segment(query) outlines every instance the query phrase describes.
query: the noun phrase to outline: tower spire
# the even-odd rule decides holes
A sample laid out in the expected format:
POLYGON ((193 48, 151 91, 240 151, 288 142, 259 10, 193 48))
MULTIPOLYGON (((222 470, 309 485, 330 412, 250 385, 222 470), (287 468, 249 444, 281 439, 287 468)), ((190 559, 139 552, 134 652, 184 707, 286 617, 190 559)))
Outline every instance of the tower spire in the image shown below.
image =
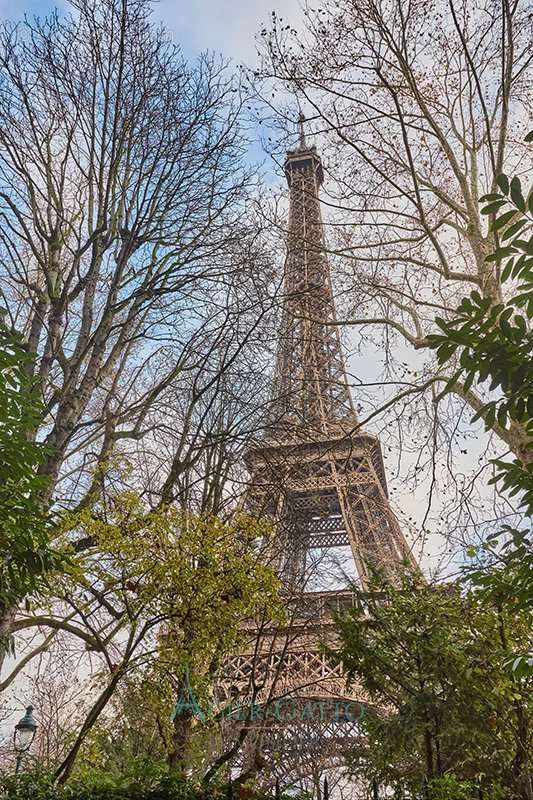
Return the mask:
POLYGON ((301 150, 306 149, 307 145, 306 141, 304 125, 306 121, 306 117, 302 111, 300 111, 298 119, 299 141, 299 147, 301 150))
POLYGON ((307 437, 313 434, 323 435, 353 429, 357 420, 349 388, 336 318, 320 205, 319 192, 323 179, 322 163, 315 146, 306 145, 304 126, 304 114, 299 114, 300 146, 286 154, 285 172, 289 187, 289 224, 284 283, 284 302, 279 336, 276 368, 271 405, 271 420, 285 428, 291 428, 291 436, 307 437))
POLYGON ((287 538, 282 572, 303 587, 309 563, 309 550, 323 547, 350 545, 361 585, 367 586, 373 568, 377 568, 394 581, 404 560, 413 562, 409 549, 389 504, 384 466, 379 439, 360 429, 349 387, 337 322, 318 194, 323 180, 322 163, 315 146, 287 152, 285 171, 289 187, 289 224, 284 286, 284 299, 271 403, 268 435, 251 460, 257 457, 253 482, 258 480, 262 469, 268 470, 274 463, 273 480, 286 476, 275 492, 277 505, 270 508, 287 538))

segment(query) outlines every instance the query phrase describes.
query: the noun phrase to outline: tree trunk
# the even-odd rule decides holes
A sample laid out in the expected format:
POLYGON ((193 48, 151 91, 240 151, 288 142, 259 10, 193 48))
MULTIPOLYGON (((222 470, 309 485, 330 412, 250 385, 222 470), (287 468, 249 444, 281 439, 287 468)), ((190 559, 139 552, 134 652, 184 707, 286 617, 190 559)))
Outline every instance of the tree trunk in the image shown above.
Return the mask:
MULTIPOLYGON (((521 699, 517 698, 513 703, 516 720, 516 729, 515 734, 517 747, 512 766, 512 773, 517 795, 522 800, 533 800, 533 785, 529 757, 529 725, 528 716, 521 699)), ((499 632, 502 649, 505 655, 509 656, 509 650, 504 618, 501 606, 497 607, 498 612, 499 632)))
POLYGON ((55 777, 61 785, 67 781, 71 773, 76 759, 83 742, 111 698, 118 683, 122 676, 122 672, 119 668, 110 682, 99 696, 89 712, 81 729, 72 747, 62 762, 56 770, 55 777))
POLYGON ((10 652, 10 647, 11 631, 16 612, 16 607, 7 607, 0 603, 0 674, 1 674, 6 655, 10 652))
POLYGON ((187 751, 192 729, 193 717, 192 709, 187 708, 178 716, 174 719, 174 728, 172 738, 172 750, 169 754, 168 759, 169 768, 173 771, 184 774, 185 770, 187 751))
POLYGON ((520 700, 515 700, 514 704, 517 723, 517 729, 516 733, 517 743, 517 750, 513 764, 512 771, 518 797, 522 800, 533 800, 533 785, 529 759, 528 745, 529 737, 529 726, 528 717, 523 704, 520 700))

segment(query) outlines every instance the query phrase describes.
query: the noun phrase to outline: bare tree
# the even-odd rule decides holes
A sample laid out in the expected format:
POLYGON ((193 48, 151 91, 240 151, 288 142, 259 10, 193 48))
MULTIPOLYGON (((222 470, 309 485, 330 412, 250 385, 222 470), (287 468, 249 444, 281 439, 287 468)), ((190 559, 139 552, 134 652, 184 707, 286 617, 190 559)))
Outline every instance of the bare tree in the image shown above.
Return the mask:
POLYGON ((141 0, 73 3, 72 16, 3 27, 0 38, 0 61, 3 76, 0 91, 0 191, 3 297, 13 325, 25 334, 29 350, 38 353, 34 368, 46 402, 45 438, 51 449, 43 471, 51 477, 50 491, 65 503, 83 492, 78 473, 90 464, 105 463, 118 439, 141 438, 146 413, 183 367, 182 349, 199 324, 198 309, 235 273, 249 270, 254 237, 243 218, 243 205, 253 182, 253 172, 242 164, 246 145, 240 117, 244 94, 236 79, 216 57, 204 56, 192 66, 150 21, 150 6, 141 0))
POLYGON ((124 469, 116 469, 118 459, 135 457, 148 474, 134 477, 152 506, 185 497, 185 476, 208 450, 205 475, 216 470, 220 479, 205 507, 217 508, 225 470, 215 449, 229 451, 222 441, 243 431, 228 431, 230 409, 211 409, 237 376, 236 365, 251 360, 270 317, 268 254, 248 205, 258 178, 245 159, 247 143, 242 111, 247 95, 237 76, 218 58, 206 54, 190 65, 164 31, 152 24, 150 4, 144 0, 82 0, 71 3, 71 15, 2 26, 0 33, 0 207, 1 295, 12 327, 20 332, 36 358, 30 371, 40 387, 46 408, 43 424, 34 434, 50 448, 41 472, 49 478, 47 499, 57 508, 92 508, 109 482, 123 481, 124 469), (162 441, 172 456, 161 460, 162 441), (193 411, 203 419, 191 429, 193 411), (151 459, 148 443, 158 451, 151 459))
MULTIPOLYGON (((450 374, 440 371, 426 345, 436 316, 450 317, 462 297, 474 290, 497 301, 502 295, 499 264, 484 260, 497 244, 479 208, 479 197, 490 191, 499 172, 512 169, 519 174, 526 168, 528 156, 523 140, 527 131, 528 71, 531 62, 527 7, 523 3, 458 0, 404 3, 394 0, 343 0, 305 9, 304 31, 297 32, 275 16, 269 30, 265 28, 261 74, 270 88, 273 80, 279 99, 267 95, 273 118, 285 130, 293 128, 294 105, 286 102, 287 90, 297 96, 309 118, 308 126, 324 151, 328 194, 323 197, 332 259, 336 262, 345 315, 340 324, 358 327, 363 347, 367 342, 384 352, 383 382, 401 389, 391 427, 398 426, 400 443, 417 439, 416 472, 425 460, 434 472, 437 450, 457 440, 464 406, 477 412, 483 402, 483 389, 455 384, 455 399, 439 405, 438 396, 450 374), (420 425, 427 418, 427 436, 422 436, 420 425), (421 456, 426 445, 433 457, 421 456), (424 391, 429 401, 418 400, 424 391)), ((526 433, 520 423, 502 427, 496 420, 492 430, 507 449, 522 458, 529 458, 526 433)), ((470 492, 466 485, 456 488, 458 503, 470 492)), ((450 481, 458 469, 451 467, 450 481)))

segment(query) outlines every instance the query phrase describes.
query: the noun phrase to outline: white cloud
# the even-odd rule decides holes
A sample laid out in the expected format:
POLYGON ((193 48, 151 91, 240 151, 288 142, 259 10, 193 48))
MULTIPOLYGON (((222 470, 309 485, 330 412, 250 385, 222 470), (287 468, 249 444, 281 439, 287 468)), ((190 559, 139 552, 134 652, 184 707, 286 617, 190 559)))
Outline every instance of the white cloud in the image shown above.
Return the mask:
POLYGON ((154 8, 154 15, 162 20, 186 51, 199 52, 206 49, 214 50, 239 63, 245 62, 251 66, 256 60, 256 43, 255 38, 264 23, 267 23, 273 10, 292 24, 296 24, 302 15, 299 0, 192 0, 191 4, 182 0, 161 0, 154 8))

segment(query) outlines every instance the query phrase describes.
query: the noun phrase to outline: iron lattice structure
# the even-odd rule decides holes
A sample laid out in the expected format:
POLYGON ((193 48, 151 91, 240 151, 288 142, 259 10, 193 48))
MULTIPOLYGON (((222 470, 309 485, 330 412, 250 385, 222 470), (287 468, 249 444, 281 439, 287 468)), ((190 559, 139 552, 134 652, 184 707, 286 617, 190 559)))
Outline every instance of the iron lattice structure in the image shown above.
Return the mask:
POLYGON ((276 528, 271 554, 287 595, 288 624, 281 630, 268 629, 251 633, 249 650, 232 659, 225 687, 226 697, 249 693, 251 684, 255 687, 254 699, 268 707, 282 698, 290 703, 291 712, 284 715, 271 714, 252 722, 243 757, 243 765, 257 758, 271 780, 291 781, 335 764, 346 750, 363 746, 354 702, 365 704, 365 698, 356 686, 347 691, 341 668, 325 655, 318 642, 334 640, 331 612, 354 604, 353 593, 326 587, 318 591, 310 591, 309 577, 336 548, 347 548, 353 557, 360 586, 367 587, 372 568, 378 568, 394 583, 401 561, 415 562, 390 506, 379 439, 360 429, 349 388, 336 318, 319 198, 324 171, 315 147, 308 147, 301 131, 299 148, 288 152, 285 167, 290 195, 289 227, 282 317, 275 374, 266 436, 246 457, 252 480, 246 504, 250 512, 271 517, 276 528), (342 703, 351 705, 352 713, 339 713, 342 703), (294 708, 308 711, 295 719, 294 708))

